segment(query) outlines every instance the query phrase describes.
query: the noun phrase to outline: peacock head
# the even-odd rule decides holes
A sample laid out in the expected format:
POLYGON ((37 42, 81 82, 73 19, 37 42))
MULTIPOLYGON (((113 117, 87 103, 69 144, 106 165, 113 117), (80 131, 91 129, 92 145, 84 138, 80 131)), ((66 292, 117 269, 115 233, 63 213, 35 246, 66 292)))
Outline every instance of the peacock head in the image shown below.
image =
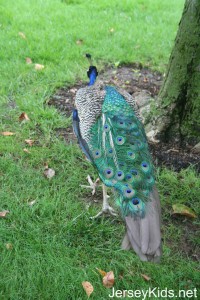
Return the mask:
POLYGON ((96 80, 97 75, 98 77, 98 72, 96 67, 94 66, 90 66, 88 72, 87 70, 87 75, 89 79, 90 80, 89 85, 90 86, 94 84, 96 80))

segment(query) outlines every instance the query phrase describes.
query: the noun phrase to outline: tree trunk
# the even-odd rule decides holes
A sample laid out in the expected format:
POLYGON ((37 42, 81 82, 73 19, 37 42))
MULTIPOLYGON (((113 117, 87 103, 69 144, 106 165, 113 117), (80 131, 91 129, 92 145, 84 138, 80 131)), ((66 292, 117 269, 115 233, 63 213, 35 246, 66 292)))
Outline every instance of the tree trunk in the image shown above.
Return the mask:
POLYGON ((200 0, 186 0, 183 12, 175 42, 175 44, 170 57, 168 68, 165 79, 158 98, 158 105, 153 110, 153 115, 155 116, 154 131, 154 137, 165 140, 166 141, 174 139, 181 141, 189 141, 193 144, 200 140, 200 0))

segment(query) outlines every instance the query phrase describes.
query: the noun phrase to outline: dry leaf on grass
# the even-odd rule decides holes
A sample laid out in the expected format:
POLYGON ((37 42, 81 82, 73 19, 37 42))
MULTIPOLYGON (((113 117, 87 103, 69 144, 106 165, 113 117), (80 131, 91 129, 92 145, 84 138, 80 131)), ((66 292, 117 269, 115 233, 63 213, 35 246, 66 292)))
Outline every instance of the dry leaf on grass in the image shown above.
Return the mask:
POLYGON ((40 64, 35 64, 35 70, 40 70, 44 69, 44 65, 40 64))
POLYGON ((111 288, 114 284, 114 275, 113 271, 109 271, 111 272, 107 272, 105 276, 103 278, 103 285, 107 288, 111 288))
POLYGON ((82 39, 78 39, 76 42, 77 45, 82 45, 83 44, 83 40, 82 39))
POLYGON ((31 58, 27 57, 26 58, 26 64, 32 64, 32 62, 31 58))
POLYGON ((51 169, 52 168, 47 168, 46 170, 45 168, 44 175, 44 176, 50 179, 51 178, 55 175, 55 170, 51 169))
POLYGON ((13 245, 10 243, 6 243, 6 245, 5 245, 7 250, 12 250, 13 249, 13 245))
POLYGON ((146 281, 150 281, 151 279, 148 275, 144 274, 141 274, 141 275, 146 281))
POLYGON ((11 136, 15 134, 16 133, 5 131, 7 132, 1 132, 1 135, 6 136, 11 136))
POLYGON ((35 141, 30 139, 26 139, 25 142, 27 144, 30 146, 32 146, 35 141))
POLYGON ((29 202, 28 203, 28 204, 31 208, 36 202, 36 200, 33 200, 29 202))
POLYGON ((192 209, 182 204, 175 204, 171 207, 173 207, 173 214, 177 214, 186 216, 187 217, 193 218, 197 218, 197 216, 192 209))
POLYGON ((96 268, 97 270, 103 277, 106 276, 107 272, 104 271, 100 269, 96 268))
POLYGON ((88 297, 91 295, 94 290, 94 289, 91 283, 87 281, 83 281, 85 282, 82 282, 82 285, 88 297))
POLYGON ((23 151, 26 153, 30 154, 31 153, 28 149, 24 148, 23 151))
POLYGON ((22 32, 18 32, 18 34, 21 38, 26 39, 26 35, 22 32))
POLYGON ((19 121, 30 121, 29 117, 28 116, 24 111, 19 117, 19 121))
POLYGON ((6 215, 10 212, 7 210, 0 212, 0 217, 2 218, 6 217, 6 215))

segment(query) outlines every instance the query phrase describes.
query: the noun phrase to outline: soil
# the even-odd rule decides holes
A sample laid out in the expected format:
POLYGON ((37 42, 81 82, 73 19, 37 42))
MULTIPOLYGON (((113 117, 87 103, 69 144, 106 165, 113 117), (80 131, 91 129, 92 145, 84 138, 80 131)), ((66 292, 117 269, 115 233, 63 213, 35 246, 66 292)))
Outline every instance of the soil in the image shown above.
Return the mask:
MULTIPOLYGON (((145 68, 140 65, 132 64, 132 65, 115 68, 110 67, 99 75, 99 79, 104 81, 105 84, 118 86, 121 87, 134 97, 139 94, 144 94, 148 95, 156 101, 156 97, 160 89, 163 79, 162 74, 145 68)), ((150 149, 156 166, 165 166, 172 169, 177 172, 193 164, 197 171, 200 172, 200 161, 199 154, 192 152, 192 146, 188 145, 182 147, 177 143, 171 142, 167 143, 161 142, 157 144, 150 144, 150 149)), ((168 219, 179 227, 182 233, 179 241, 171 241, 166 238, 166 241, 170 248, 174 249, 177 248, 185 254, 195 260, 199 260, 199 249, 195 243, 189 237, 196 237, 197 227, 192 221, 187 219, 184 217, 170 217, 168 219)), ((74 106, 75 95, 78 89, 87 85, 87 83, 80 80, 74 86, 68 87, 64 87, 58 90, 54 96, 48 101, 48 105, 54 105, 61 113, 67 117, 70 117, 74 106)), ((73 134, 72 127, 56 129, 56 134, 63 137, 67 143, 71 142, 76 144, 76 139, 73 134)), ((165 236, 167 236, 167 227, 170 223, 167 220, 163 222, 164 226, 165 236)), ((102 197, 101 193, 98 192, 95 198, 97 203, 101 201, 102 197)), ((87 193, 87 199, 92 200, 92 199, 87 193)))

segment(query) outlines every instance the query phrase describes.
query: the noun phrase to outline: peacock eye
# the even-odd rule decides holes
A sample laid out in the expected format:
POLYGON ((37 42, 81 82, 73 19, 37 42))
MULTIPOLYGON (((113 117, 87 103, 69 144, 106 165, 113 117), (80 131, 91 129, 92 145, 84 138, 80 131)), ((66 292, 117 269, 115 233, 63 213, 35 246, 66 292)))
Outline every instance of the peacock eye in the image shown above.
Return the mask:
POLYGON ((145 168, 148 166, 147 163, 142 163, 142 166, 145 168))
POLYGON ((150 167, 148 163, 147 162, 143 162, 141 163, 142 171, 147 174, 150 172, 150 167))
POLYGON ((150 176, 147 178, 147 182, 152 185, 156 182, 155 181, 153 177, 154 176, 150 176))
POLYGON ((97 149, 93 151, 93 157, 96 159, 101 157, 101 151, 97 149))
POLYGON ((129 182, 132 182, 133 180, 133 176, 131 174, 127 174, 126 176, 126 180, 129 182))
POLYGON ((136 193, 135 190, 134 190, 130 188, 126 188, 124 191, 124 196, 127 198, 132 198, 135 194, 136 193))
POLYGON ((128 151, 127 153, 130 159, 133 159, 131 160, 135 159, 136 155, 135 154, 133 151, 128 151))
POLYGON ((107 150, 107 155, 110 157, 112 157, 114 153, 113 149, 111 148, 107 150))
POLYGON ((123 145, 125 141, 124 137, 120 136, 119 135, 116 139, 117 146, 118 145, 123 145))
POLYGON ((112 177, 113 177, 113 170, 110 168, 106 168, 104 171, 104 173, 107 179, 108 177, 108 179, 112 177))
POLYGON ((119 180, 123 180, 124 178, 124 173, 122 171, 118 171, 116 175, 116 178, 119 180))
POLYGON ((140 199, 138 198, 133 198, 132 201, 133 205, 138 205, 140 203, 140 199))
POLYGON ((132 175, 137 176, 138 175, 138 171, 134 169, 133 169, 130 171, 132 175))
POLYGON ((107 124, 105 124, 104 127, 104 131, 107 132, 110 130, 110 126, 107 124))
POLYGON ((119 122, 118 120, 118 125, 120 128, 124 128, 125 122, 121 120, 119 122))

